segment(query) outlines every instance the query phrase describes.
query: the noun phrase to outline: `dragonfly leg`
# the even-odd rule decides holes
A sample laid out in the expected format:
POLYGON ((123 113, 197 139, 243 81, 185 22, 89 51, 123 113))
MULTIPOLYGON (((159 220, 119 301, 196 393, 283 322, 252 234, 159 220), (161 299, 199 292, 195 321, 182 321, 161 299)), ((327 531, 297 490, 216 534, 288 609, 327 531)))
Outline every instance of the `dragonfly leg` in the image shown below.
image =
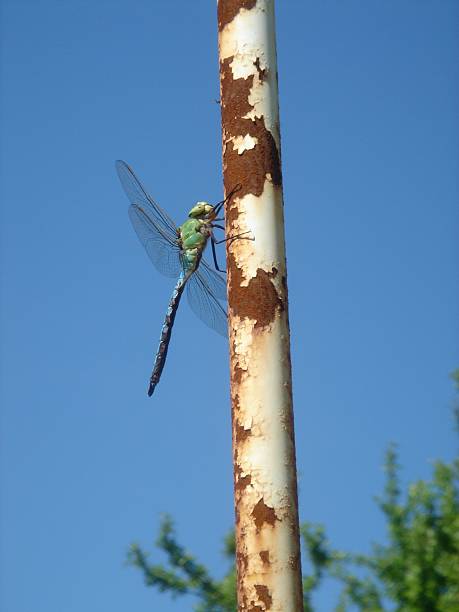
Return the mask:
POLYGON ((218 214, 224 204, 238 191, 242 188, 242 186, 239 182, 231 191, 224 200, 221 201, 214 206, 214 211, 216 215, 218 214))
POLYGON ((224 226, 220 226, 222 225, 212 223, 212 227, 215 227, 224 231, 225 231, 225 230, 224 226))
POLYGON ((236 235, 228 237, 218 241, 214 241, 216 245, 217 244, 218 244, 229 241, 231 242, 237 239, 243 239, 250 240, 254 241, 256 239, 253 237, 248 237, 244 235, 252 232, 246 231, 236 235))
POLYGON ((212 252, 215 268, 220 272, 226 273, 226 270, 222 270, 218 265, 218 261, 217 261, 215 245, 216 242, 214 237, 212 235, 211 238, 211 242, 212 252))

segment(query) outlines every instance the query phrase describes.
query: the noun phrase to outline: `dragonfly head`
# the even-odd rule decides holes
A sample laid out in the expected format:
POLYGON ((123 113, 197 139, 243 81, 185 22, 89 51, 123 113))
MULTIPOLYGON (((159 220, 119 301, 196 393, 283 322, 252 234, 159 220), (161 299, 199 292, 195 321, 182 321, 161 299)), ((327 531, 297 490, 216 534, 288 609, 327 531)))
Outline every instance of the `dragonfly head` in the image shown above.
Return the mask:
POLYGON ((189 217, 193 218, 202 219, 210 216, 214 209, 214 207, 206 202, 197 202, 195 206, 191 209, 189 213, 189 217))

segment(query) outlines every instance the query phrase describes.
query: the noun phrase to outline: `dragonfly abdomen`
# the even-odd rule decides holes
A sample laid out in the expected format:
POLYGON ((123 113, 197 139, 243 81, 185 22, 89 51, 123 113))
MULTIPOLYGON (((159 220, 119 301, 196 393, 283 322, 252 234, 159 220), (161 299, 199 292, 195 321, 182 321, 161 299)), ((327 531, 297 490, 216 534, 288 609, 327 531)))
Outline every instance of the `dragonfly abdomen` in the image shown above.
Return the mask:
POLYGON ((189 276, 181 275, 174 289, 168 308, 162 329, 158 348, 148 390, 148 396, 152 395, 156 386, 159 381, 165 364, 173 326, 181 297, 187 280, 189 276))

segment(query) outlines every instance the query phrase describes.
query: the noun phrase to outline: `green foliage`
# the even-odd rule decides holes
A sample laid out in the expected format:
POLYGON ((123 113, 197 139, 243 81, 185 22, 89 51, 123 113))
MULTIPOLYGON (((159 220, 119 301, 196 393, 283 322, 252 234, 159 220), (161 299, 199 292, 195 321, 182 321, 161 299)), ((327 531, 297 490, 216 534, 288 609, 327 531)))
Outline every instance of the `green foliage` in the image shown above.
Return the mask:
MULTIPOLYGON (((432 481, 419 481, 410 485, 404 500, 400 490, 396 450, 391 445, 386 456, 387 481, 383 496, 378 500, 378 504, 385 516, 388 530, 388 543, 384 545, 374 545, 370 555, 341 554, 341 559, 331 563, 328 568, 329 574, 340 580, 343 586, 337 612, 343 612, 349 609, 376 612, 387 610, 394 610, 402 612, 451 612, 459 610, 459 462, 454 460, 451 466, 439 461, 435 463, 432 481)), ((335 557, 339 557, 340 553, 334 552, 335 557)))
POLYGON ((313 593, 319 586, 326 573, 335 563, 339 563, 343 557, 340 552, 333 551, 329 548, 325 533, 323 526, 310 523, 303 523, 300 528, 300 532, 303 546, 307 556, 307 563, 310 573, 303 575, 303 602, 304 612, 313 612, 312 597, 313 593))
MULTIPOLYGON (((323 526, 306 523, 301 525, 301 535, 308 572, 303 576, 304 612, 313 612, 312 597, 325 577, 333 577, 342 586, 335 612, 354 610, 362 612, 459 612, 459 459, 449 464, 439 461, 434 463, 432 479, 411 484, 404 495, 401 490, 397 452, 392 444, 385 455, 386 484, 383 495, 376 500, 387 522, 387 544, 374 544, 369 555, 341 552, 330 547, 323 526)), ((139 546, 133 544, 128 555, 128 561, 142 570, 146 584, 155 587, 162 592, 168 592, 174 597, 189 594, 197 596, 199 602, 195 607, 196 612, 236 612, 235 542, 233 533, 226 536, 223 553, 230 563, 228 573, 220 580, 211 577, 208 570, 178 544, 171 519, 166 516, 162 521, 157 546, 166 553, 168 566, 150 565, 145 554, 139 546)), ((452 376, 459 392, 459 369, 452 376)), ((454 409, 459 427, 459 405, 454 409)))
POLYGON ((196 612, 233 612, 237 609, 236 602, 236 578, 234 565, 235 549, 234 535, 230 533, 225 539, 223 554, 231 561, 230 569, 223 579, 217 580, 211 578, 205 566, 201 564, 177 542, 173 522, 169 516, 164 516, 161 522, 159 536, 155 545, 166 553, 168 567, 149 564, 146 553, 136 544, 131 545, 128 555, 128 563, 141 569, 146 585, 155 587, 161 592, 168 592, 174 597, 190 594, 197 596, 200 602, 195 607, 196 612))

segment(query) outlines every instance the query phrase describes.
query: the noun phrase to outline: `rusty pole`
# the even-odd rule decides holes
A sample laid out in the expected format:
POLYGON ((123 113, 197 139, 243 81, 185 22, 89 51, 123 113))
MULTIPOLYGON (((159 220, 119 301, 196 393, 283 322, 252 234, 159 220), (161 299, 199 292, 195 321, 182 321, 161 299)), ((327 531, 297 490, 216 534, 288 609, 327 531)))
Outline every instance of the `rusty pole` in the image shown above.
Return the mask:
POLYGON ((226 237, 246 232, 255 240, 239 239, 227 242, 228 296, 229 310, 231 386, 238 592, 238 610, 256 612, 265 610, 293 612, 303 611, 293 414, 284 232, 274 13, 274 0, 218 0, 218 14, 224 186, 227 194, 240 182, 241 187, 226 209, 226 237))

